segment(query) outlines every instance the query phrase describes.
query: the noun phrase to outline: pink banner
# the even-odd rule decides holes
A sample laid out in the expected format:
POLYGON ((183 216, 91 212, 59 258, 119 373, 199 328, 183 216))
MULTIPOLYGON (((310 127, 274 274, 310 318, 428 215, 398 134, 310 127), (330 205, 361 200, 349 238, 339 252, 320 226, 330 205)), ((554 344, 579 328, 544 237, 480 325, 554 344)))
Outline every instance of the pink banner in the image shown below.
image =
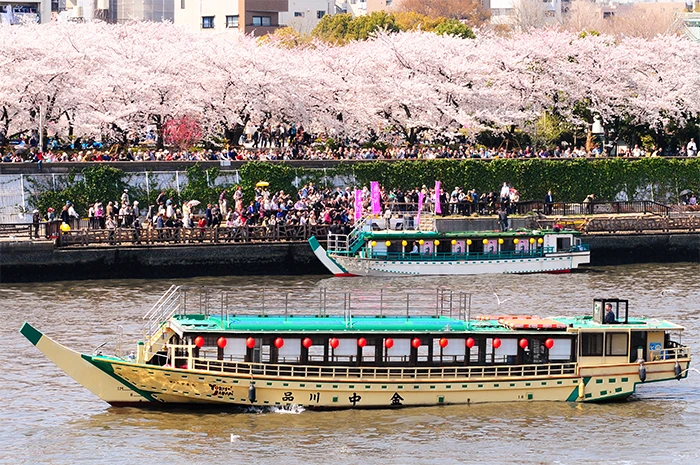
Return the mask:
POLYGON ((380 187, 378 182, 372 180, 371 185, 371 200, 372 214, 376 215, 381 213, 381 200, 380 187))
POLYGON ((424 194, 423 192, 419 192, 418 195, 418 211, 416 217, 416 229, 419 229, 420 223, 420 219, 422 208, 423 208, 424 194))
POLYGON ((441 182, 439 181, 435 181, 435 213, 438 214, 442 214, 441 207, 440 199, 441 197, 441 182))
POLYGON ((356 188, 355 193, 355 219, 359 221, 362 217, 362 191, 356 188))

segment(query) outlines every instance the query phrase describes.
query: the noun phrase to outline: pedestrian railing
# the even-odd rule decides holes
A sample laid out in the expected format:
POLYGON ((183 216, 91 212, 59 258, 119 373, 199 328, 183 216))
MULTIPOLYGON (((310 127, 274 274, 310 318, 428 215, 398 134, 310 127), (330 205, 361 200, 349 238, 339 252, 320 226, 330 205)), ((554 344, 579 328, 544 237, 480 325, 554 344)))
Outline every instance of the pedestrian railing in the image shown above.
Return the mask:
POLYGON ((237 227, 155 228, 136 229, 131 228, 73 230, 60 235, 56 243, 58 247, 100 245, 119 246, 173 244, 224 243, 283 242, 302 242, 313 236, 325 241, 328 229, 327 225, 305 225, 246 225, 237 227))

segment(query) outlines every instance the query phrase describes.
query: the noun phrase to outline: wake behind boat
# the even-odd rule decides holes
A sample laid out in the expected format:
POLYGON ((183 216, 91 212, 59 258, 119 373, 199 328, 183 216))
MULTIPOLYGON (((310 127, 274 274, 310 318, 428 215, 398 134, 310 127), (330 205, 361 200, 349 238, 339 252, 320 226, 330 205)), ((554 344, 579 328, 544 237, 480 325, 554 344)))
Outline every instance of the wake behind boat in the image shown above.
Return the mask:
POLYGON ((590 251, 587 244, 583 244, 578 231, 557 229, 521 229, 501 232, 477 231, 439 232, 430 216, 423 213, 423 220, 417 221, 416 215, 403 212, 399 221, 389 221, 377 228, 377 223, 383 219, 368 217, 360 219, 348 235, 336 230, 329 233, 326 250, 314 236, 308 240, 315 255, 334 276, 403 276, 430 275, 464 275, 498 273, 557 273, 568 272, 590 262, 590 251))
POLYGON ((334 296, 322 291, 313 301, 287 296, 277 304, 265 297, 258 309, 231 309, 229 296, 172 286, 145 316, 144 337, 131 355, 82 354, 60 345, 26 322, 19 331, 63 371, 106 402, 116 406, 199 406, 210 407, 299 405, 311 409, 371 408, 497 402, 559 401, 596 402, 627 398, 643 383, 686 378, 691 357, 689 348, 681 343, 682 326, 666 321, 629 315, 627 300, 595 299, 590 313, 578 316, 539 317, 531 314, 503 314, 471 317, 470 295, 442 290, 437 293, 399 296, 384 292, 375 295, 341 294, 334 296))

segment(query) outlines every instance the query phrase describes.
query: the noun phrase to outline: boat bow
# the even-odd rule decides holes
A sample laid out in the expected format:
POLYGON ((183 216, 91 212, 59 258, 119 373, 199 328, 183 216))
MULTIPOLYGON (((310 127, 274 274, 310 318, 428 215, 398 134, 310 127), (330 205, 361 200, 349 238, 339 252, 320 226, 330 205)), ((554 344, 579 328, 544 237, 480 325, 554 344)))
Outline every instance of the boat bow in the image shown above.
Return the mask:
POLYGON ((25 321, 19 332, 24 336, 57 366, 77 382, 89 390, 101 399, 113 405, 126 405, 150 401, 132 389, 132 387, 107 373, 91 362, 92 357, 81 354, 58 343, 42 333, 25 321))

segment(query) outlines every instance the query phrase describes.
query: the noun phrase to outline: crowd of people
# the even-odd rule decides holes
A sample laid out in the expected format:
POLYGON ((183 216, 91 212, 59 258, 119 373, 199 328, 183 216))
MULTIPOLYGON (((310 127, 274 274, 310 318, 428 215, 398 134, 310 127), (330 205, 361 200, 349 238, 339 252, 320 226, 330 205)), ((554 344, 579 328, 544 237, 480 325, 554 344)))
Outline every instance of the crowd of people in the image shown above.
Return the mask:
POLYGON ((9 149, 0 154, 0 161, 11 163, 36 162, 41 169, 42 163, 125 161, 263 161, 286 160, 387 160, 472 159, 517 158, 565 159, 591 157, 596 158, 614 156, 629 158, 637 158, 667 156, 697 156, 697 148, 693 138, 685 146, 670 150, 654 146, 649 151, 637 145, 630 147, 603 148, 599 145, 588 151, 582 147, 574 147, 568 144, 550 148, 514 147, 503 146, 490 148, 465 144, 404 146, 398 145, 385 148, 376 147, 344 146, 336 147, 323 142, 311 143, 311 137, 304 136, 303 128, 295 129, 294 136, 278 133, 272 128, 273 132, 264 132, 255 137, 242 136, 241 144, 235 147, 218 150, 180 150, 158 149, 153 145, 138 145, 128 149, 115 151, 97 148, 93 145, 81 145, 79 150, 62 150, 57 147, 51 147, 43 153, 36 146, 25 150, 9 149))
MULTIPOLYGON (((283 226, 325 225, 331 227, 334 233, 348 233, 355 220, 355 189, 350 187, 340 188, 318 187, 312 182, 307 182, 293 195, 282 190, 272 192, 264 185, 256 187, 253 200, 245 203, 242 188, 238 185, 230 192, 224 189, 220 194, 217 202, 204 204, 194 200, 187 201, 179 205, 163 191, 158 196, 155 204, 142 209, 138 201, 129 199, 129 192, 126 188, 118 201, 97 201, 88 207, 87 228, 113 230, 120 228, 139 230, 146 228, 160 230, 173 229, 239 228, 244 225, 261 226, 269 230, 276 225, 283 226)), ((498 214, 503 228, 507 229, 507 215, 512 213, 519 200, 519 193, 505 182, 499 192, 492 191, 479 194, 475 189, 463 189, 459 187, 439 192, 440 209, 436 208, 435 190, 425 185, 411 189, 380 189, 380 209, 387 225, 392 217, 409 212, 416 212, 420 203, 419 198, 423 197, 422 211, 447 215, 491 215, 498 214)), ((70 228, 83 227, 72 203, 68 201, 57 217, 51 207, 44 218, 49 221, 59 220, 70 228)), ((363 186, 360 191, 362 217, 372 213, 372 195, 369 187, 363 186)), ((33 222, 37 225, 43 216, 35 209, 33 222)))

